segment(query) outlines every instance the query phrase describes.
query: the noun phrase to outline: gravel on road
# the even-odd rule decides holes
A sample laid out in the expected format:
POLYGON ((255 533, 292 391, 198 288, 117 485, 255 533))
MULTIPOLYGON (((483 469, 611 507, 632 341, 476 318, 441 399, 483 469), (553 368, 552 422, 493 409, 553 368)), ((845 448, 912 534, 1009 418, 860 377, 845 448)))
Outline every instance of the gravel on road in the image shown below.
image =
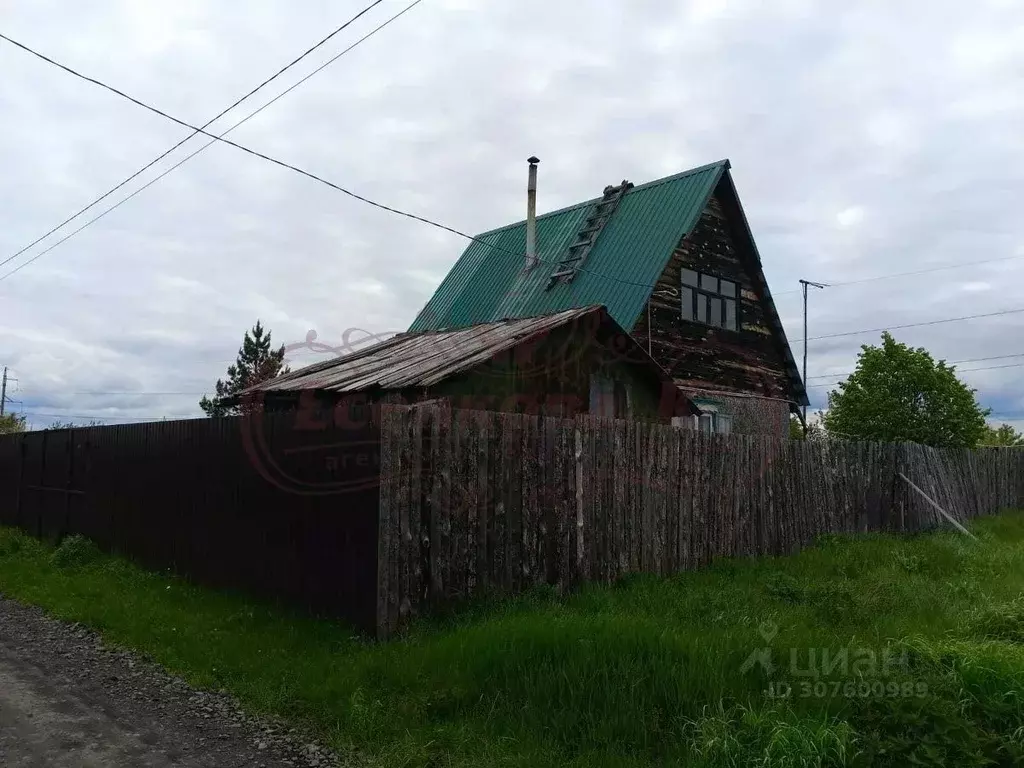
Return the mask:
POLYGON ((83 625, 63 623, 47 616, 40 610, 0 596, 0 765, 9 768, 52 766, 56 768, 168 768, 323 768, 340 765, 338 758, 280 720, 247 716, 227 694, 197 690, 135 653, 105 646, 97 634, 83 625))

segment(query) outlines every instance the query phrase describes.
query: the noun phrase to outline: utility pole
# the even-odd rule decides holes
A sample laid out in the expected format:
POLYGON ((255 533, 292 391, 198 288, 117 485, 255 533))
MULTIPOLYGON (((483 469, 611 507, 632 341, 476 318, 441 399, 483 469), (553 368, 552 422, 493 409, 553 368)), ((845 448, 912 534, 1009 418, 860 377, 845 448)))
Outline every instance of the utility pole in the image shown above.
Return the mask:
POLYGON ((6 400, 7 376, 8 371, 7 366, 4 366, 2 378, 2 387, 0 387, 0 418, 4 415, 5 404, 6 400))
MULTIPOLYGON (((803 307, 803 355, 802 378, 806 398, 807 384, 808 330, 807 314, 808 302, 808 286, 824 289, 828 284, 814 282, 802 279, 799 280, 802 289, 803 307)), ((807 405, 802 406, 803 420, 803 430, 805 439, 808 431, 807 416, 807 405)))

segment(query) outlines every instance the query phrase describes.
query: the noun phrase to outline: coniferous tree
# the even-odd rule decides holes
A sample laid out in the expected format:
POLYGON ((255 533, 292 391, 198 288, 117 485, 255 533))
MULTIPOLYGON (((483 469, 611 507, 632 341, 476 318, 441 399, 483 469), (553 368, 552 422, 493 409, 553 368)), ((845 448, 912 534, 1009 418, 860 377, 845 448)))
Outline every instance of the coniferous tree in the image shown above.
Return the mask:
POLYGON ((276 350, 271 347, 271 332, 264 329, 259 319, 251 330, 246 332, 235 363, 227 368, 227 380, 218 379, 215 386, 216 394, 212 399, 204 395, 199 404, 205 414, 212 417, 236 415, 242 412, 242 406, 236 405, 230 406, 225 404, 223 400, 238 393, 247 388, 289 372, 290 369, 283 365, 285 350, 283 345, 276 350))

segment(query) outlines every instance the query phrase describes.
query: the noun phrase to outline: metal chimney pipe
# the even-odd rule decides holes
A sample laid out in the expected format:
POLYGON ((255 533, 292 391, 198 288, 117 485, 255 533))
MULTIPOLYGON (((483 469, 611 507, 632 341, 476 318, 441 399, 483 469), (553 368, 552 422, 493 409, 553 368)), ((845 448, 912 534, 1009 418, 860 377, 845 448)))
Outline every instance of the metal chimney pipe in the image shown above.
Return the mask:
POLYGON ((529 164, 528 179, 526 233, 526 245, 527 269, 532 269, 538 262, 536 247, 536 203, 537 181, 537 165, 540 161, 535 155, 527 159, 529 164))

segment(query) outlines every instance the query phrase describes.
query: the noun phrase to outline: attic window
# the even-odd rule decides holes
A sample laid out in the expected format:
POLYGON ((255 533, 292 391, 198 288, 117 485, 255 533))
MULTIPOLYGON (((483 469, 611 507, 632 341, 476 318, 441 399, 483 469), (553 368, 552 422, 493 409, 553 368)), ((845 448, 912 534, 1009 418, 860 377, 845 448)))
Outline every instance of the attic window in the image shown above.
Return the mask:
POLYGON ((736 282, 683 268, 681 272, 681 315, 683 319, 729 330, 738 330, 738 298, 739 288, 736 282))

